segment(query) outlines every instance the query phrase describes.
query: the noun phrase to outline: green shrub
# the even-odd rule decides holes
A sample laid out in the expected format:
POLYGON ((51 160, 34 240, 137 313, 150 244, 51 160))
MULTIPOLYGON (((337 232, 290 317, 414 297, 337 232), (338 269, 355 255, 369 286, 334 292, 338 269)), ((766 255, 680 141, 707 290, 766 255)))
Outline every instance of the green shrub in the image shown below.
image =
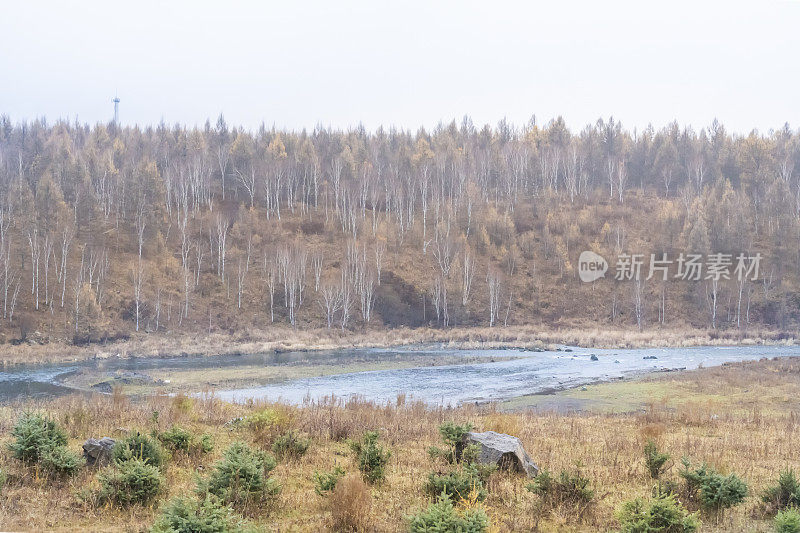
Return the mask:
POLYGON ((315 470, 313 476, 315 487, 315 491, 318 495, 322 496, 333 491, 335 488, 339 480, 345 475, 345 471, 340 466, 336 466, 331 472, 319 472, 315 470))
POLYGON ((157 441, 137 431, 134 431, 124 439, 115 444, 112 451, 112 455, 115 463, 119 464, 127 461, 131 459, 139 459, 151 466, 159 468, 164 465, 164 451, 157 441))
POLYGON ((165 481, 159 469, 144 460, 137 458, 131 458, 106 469, 99 474, 98 478, 101 484, 100 501, 107 501, 125 506, 133 504, 147 504, 154 500, 161 491, 165 481))
POLYGON ((531 484, 526 485, 526 489, 542 497, 545 502, 557 505, 562 504, 577 505, 590 503, 594 497, 594 491, 590 486, 589 478, 584 477, 578 472, 573 473, 563 470, 557 478, 553 477, 547 469, 542 469, 531 484))
POLYGON ((645 446, 644 450, 645 460, 645 465, 652 479, 658 479, 663 470, 665 463, 670 459, 670 455, 665 453, 660 453, 657 449, 656 445, 653 440, 649 440, 645 446))
POLYGON ((170 429, 157 435, 159 440, 168 450, 174 453, 177 452, 193 455, 204 453, 210 453, 214 448, 213 436, 207 433, 198 437, 191 432, 174 424, 170 429))
POLYGON ((624 503, 617 515, 620 525, 620 530, 624 533, 649 533, 653 532, 668 533, 692 533, 700 526, 696 515, 688 513, 672 494, 664 494, 648 502, 640 498, 624 503))
POLYGON ((448 496, 442 494, 437 502, 430 505, 423 511, 416 515, 409 517, 409 528, 412 533, 483 533, 489 530, 489 518, 481 508, 474 508, 461 511, 456 510, 448 496))
POLYGON ((460 425, 453 422, 446 422, 439 426, 439 432, 443 442, 447 448, 443 449, 433 446, 428 449, 429 455, 433 458, 441 457, 451 464, 461 462, 463 453, 466 445, 465 440, 466 434, 472 430, 473 426, 470 422, 460 425))
POLYGON ((723 476, 705 464, 699 468, 692 470, 689 460, 684 458, 683 462, 684 468, 680 473, 686 481, 687 494, 692 498, 696 498, 699 492, 699 499, 703 508, 717 511, 734 506, 742 502, 747 494, 747 484, 734 474, 723 476))
POLYGON ((205 432, 200 438, 199 443, 199 450, 203 453, 208 454, 206 453, 211 453, 214 449, 214 440, 213 436, 205 432))
POLYGON ((311 443, 310 439, 302 437, 293 431, 289 431, 278 437, 273 444, 272 450, 276 457, 280 460, 287 458, 300 458, 306 453, 311 443))
POLYGON ((369 483, 373 483, 381 481, 385 478, 385 467, 391 455, 390 451, 377 444, 378 436, 377 432, 368 431, 364 435, 362 441, 354 441, 350 442, 350 447, 355 454, 358 467, 362 474, 363 479, 369 483))
POLYGON ((293 423, 293 417, 291 413, 284 408, 275 407, 261 409, 246 417, 244 421, 247 426, 251 431, 257 441, 262 441, 271 442, 273 438, 289 430, 293 423))
POLYGON ((42 466, 48 471, 59 476, 71 476, 76 474, 85 463, 84 458, 79 454, 70 450, 65 446, 48 447, 44 452, 41 459, 42 466))
POLYGON ((201 500, 179 497, 172 500, 163 508, 151 531, 155 533, 212 533, 239 532, 244 531, 243 522, 233 511, 230 507, 223 504, 216 497, 210 496, 201 500))
POLYGON ((793 509, 788 509, 778 512, 775 519, 775 529, 776 533, 800 533, 800 513, 797 509, 791 508, 793 509))
POLYGON ((487 497, 487 492, 484 487, 484 481, 479 474, 478 470, 472 465, 467 465, 460 469, 443 474, 433 473, 429 474, 428 480, 424 486, 424 491, 430 496, 435 498, 443 494, 455 501, 465 498, 474 493, 478 501, 482 501, 487 497))
POLYGON ((68 440, 65 432, 55 421, 40 414, 24 413, 17 421, 11 433, 15 440, 8 446, 14 457, 26 462, 37 462, 41 460, 45 452, 49 449, 67 445, 68 440))
POLYGON ((796 507, 800 506, 800 484, 792 470, 786 470, 779 474, 778 484, 767 488, 762 494, 762 500, 768 506, 768 510, 772 512, 785 509, 789 507, 796 507))
POLYGON ((194 438, 191 432, 176 425, 174 425, 166 431, 159 434, 158 437, 162 444, 168 449, 173 452, 182 452, 189 453, 194 438))
POLYGON ((279 492, 280 488, 274 479, 268 478, 268 474, 274 469, 276 463, 272 457, 260 451, 253 449, 241 442, 236 442, 226 449, 221 460, 216 463, 207 481, 201 483, 199 487, 201 492, 208 492, 220 498, 225 502, 237 505, 243 505, 253 501, 259 501, 275 495, 279 492))

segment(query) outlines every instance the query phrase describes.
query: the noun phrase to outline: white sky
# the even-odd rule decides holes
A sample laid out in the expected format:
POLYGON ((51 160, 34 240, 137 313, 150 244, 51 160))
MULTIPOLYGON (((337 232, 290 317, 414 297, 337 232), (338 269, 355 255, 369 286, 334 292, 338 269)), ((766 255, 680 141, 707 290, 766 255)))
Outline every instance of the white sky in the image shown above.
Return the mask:
POLYGON ((317 123, 345 128, 362 122, 370 130, 381 124, 414 129, 470 114, 476 124, 495 123, 503 117, 522 125, 534 114, 543 122, 561 114, 573 129, 613 114, 628 128, 663 125, 673 120, 700 128, 717 118, 737 133, 800 125, 800 1, 766 2, 586 2, 516 2, 362 1, 281 2, 123 1, 25 1, 0 2, 0 112, 15 121, 43 116, 93 122, 109 120, 113 114, 112 96, 118 92, 123 124, 183 123, 194 126, 223 112, 228 122, 254 129, 262 122, 291 129, 313 128, 317 123))

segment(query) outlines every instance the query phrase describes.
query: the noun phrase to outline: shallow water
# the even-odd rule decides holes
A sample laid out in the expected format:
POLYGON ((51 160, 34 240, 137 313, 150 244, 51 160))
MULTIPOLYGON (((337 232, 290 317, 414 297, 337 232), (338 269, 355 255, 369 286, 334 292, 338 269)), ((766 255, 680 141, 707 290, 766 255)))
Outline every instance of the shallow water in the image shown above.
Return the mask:
POLYGON ((765 357, 800 356, 800 346, 739 346, 650 349, 589 349, 564 347, 561 351, 536 352, 520 350, 446 350, 426 347, 259 354, 207 357, 166 357, 93 360, 67 364, 16 367, 0 372, 0 401, 34 397, 45 398, 75 392, 61 382, 72 372, 84 370, 103 372, 125 371, 144 372, 156 369, 194 369, 228 367, 253 364, 269 366, 311 361, 320 364, 335 366, 357 357, 369 361, 397 360, 407 353, 434 358, 443 354, 470 357, 470 363, 338 374, 321 377, 290 380, 254 388, 217 391, 218 397, 233 401, 243 401, 252 398, 284 401, 297 404, 334 395, 343 399, 354 395, 378 402, 394 401, 399 394, 434 405, 454 405, 467 402, 501 401, 520 396, 621 378, 642 372, 718 365, 728 362, 759 359, 765 357), (474 363, 476 356, 485 359, 485 363, 474 363), (597 356, 597 361, 590 360, 593 354, 597 356))
MULTIPOLYGON (((296 380, 262 387, 217 392, 220 398, 235 401, 257 398, 298 403, 334 395, 345 398, 356 395, 378 402, 394 401, 402 392, 409 398, 423 401, 430 405, 455 405, 467 402, 501 401, 525 395, 573 387, 600 381, 609 381, 644 372, 673 369, 695 369, 701 366, 714 366, 729 362, 759 359, 765 357, 800 356, 800 346, 746 346, 742 347, 708 347, 645 349, 598 349, 566 348, 574 351, 512 352, 518 358, 477 364, 374 371, 296 380), (590 360, 593 354, 597 356, 597 361, 590 360)), ((471 350, 462 352, 496 359, 509 355, 508 351, 471 350)))

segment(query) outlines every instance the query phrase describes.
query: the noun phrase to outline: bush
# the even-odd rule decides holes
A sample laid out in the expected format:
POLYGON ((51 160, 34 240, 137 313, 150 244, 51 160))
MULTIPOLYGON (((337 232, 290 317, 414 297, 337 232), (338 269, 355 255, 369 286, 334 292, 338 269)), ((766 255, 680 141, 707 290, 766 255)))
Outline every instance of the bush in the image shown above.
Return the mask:
POLYGON ((275 460, 270 456, 264 453, 253 449, 241 442, 235 442, 223 454, 223 458, 215 464, 214 468, 207 481, 199 486, 201 491, 210 493, 220 498, 225 502, 237 505, 245 505, 250 502, 263 500, 278 493, 280 489, 276 481, 267 477, 269 473, 275 466, 275 460))
POLYGON ((301 458, 306 452, 310 445, 310 439, 302 437, 293 431, 289 431, 277 438, 272 447, 273 452, 280 461, 286 458, 301 458))
POLYGON ((463 453, 465 446, 465 435, 474 428, 470 422, 460 425, 453 422, 446 422, 439 426, 439 432, 442 439, 447 448, 443 449, 433 446, 428 449, 429 455, 433 458, 442 457, 450 464, 461 462, 463 453))
POLYGON ((479 508, 467 509, 463 511, 456 511, 448 495, 441 495, 436 503, 431 504, 428 508, 416 515, 409 517, 409 528, 412 533, 449 532, 468 533, 483 533, 489 530, 489 519, 485 512, 479 508))
POLYGON ((166 448, 173 452, 180 452, 192 455, 203 453, 210 453, 214 448, 213 437, 209 434, 204 434, 199 438, 189 431, 178 426, 173 425, 170 429, 158 435, 158 438, 166 448))
POLYGON ((686 481, 687 494, 692 498, 696 498, 699 492, 699 499, 703 508, 717 511, 734 506, 742 502, 747 494, 747 484, 734 474, 723 476, 703 463, 699 469, 691 470, 691 465, 688 459, 683 459, 684 468, 680 474, 686 481))
POLYGON ((348 475, 337 483, 329 501, 329 507, 332 515, 334 531, 365 531, 369 523, 369 513, 371 505, 371 499, 368 487, 358 475, 348 475))
POLYGON ((321 496, 333 491, 340 479, 345 475, 345 471, 340 466, 336 466, 331 472, 323 472, 321 473, 315 470, 313 476, 316 493, 321 496))
POLYGON ((159 469, 140 458, 131 458, 111 467, 100 473, 98 477, 101 485, 100 500, 111 502, 126 506, 133 504, 147 504, 154 500, 160 492, 165 482, 159 469))
POLYGON ((120 464, 131 459, 138 459, 151 466, 159 468, 163 466, 164 462, 164 451, 160 445, 154 439, 135 431, 124 439, 115 444, 112 451, 112 455, 115 463, 120 464))
POLYGON ((775 520, 775 529, 776 533, 800 533, 800 512, 796 509, 788 509, 777 513, 775 520))
POLYGON ((47 418, 40 414, 24 413, 17 421, 11 433, 15 440, 8 446, 15 458, 27 462, 37 462, 41 460, 47 450, 63 446, 68 442, 66 433, 53 419, 47 418))
POLYGON ((193 437, 192 433, 178 426, 174 425, 168 430, 161 433, 158 437, 162 444, 168 449, 173 452, 181 451, 182 452, 189 453, 191 445, 193 441, 193 437))
POLYGON ((471 494, 475 493, 477 501, 482 501, 487 497, 487 492, 484 487, 484 481, 479 474, 478 470, 473 465, 468 465, 461 469, 444 474, 430 473, 427 482, 424 486, 424 491, 429 495, 434 498, 444 494, 454 501, 458 501, 463 498, 467 498, 471 494))
POLYGON ((769 511, 774 512, 785 509, 789 507, 796 507, 800 506, 800 484, 792 470, 786 470, 779 474, 778 484, 767 488, 762 494, 762 500, 768 507, 769 511))
POLYGON ((690 533, 696 531, 699 526, 699 521, 695 515, 688 513, 672 494, 664 494, 648 502, 640 498, 624 503, 617 515, 620 524, 620 528, 623 533, 649 533, 653 532, 670 533, 690 533))
POLYGON ((645 465, 652 479, 658 479, 663 470, 665 463, 669 460, 670 456, 669 454, 659 452, 653 440, 649 440, 645 446, 644 450, 645 460, 645 465))
POLYGON ((588 504, 594 499, 594 491, 590 486, 589 478, 584 477, 578 472, 572 473, 562 470, 558 478, 553 477, 547 469, 542 469, 533 482, 527 485, 526 489, 542 497, 543 501, 552 505, 568 504, 573 505, 588 504))
POLYGON ((47 471, 60 476, 74 476, 86 462, 80 454, 70 450, 65 446, 59 446, 46 449, 41 459, 41 464, 47 471))
POLYGON ((155 533, 215 533, 244 531, 242 521, 235 514, 230 507, 224 505, 217 499, 212 496, 201 500, 179 497, 170 501, 163 509, 159 517, 156 521, 151 531, 155 533))
POLYGON ((211 453, 214 449, 214 440, 213 436, 205 432, 200 438, 199 443, 199 450, 203 453, 208 454, 206 453, 211 453))
POLYGON ((245 418, 245 424, 253 433, 256 440, 269 442, 276 436, 286 432, 290 429, 293 420, 291 415, 285 408, 267 408, 256 411, 245 418))
POLYGON ((356 462, 364 480, 369 483, 373 483, 381 481, 385 478, 385 467, 388 461, 391 456, 391 452, 377 444, 378 436, 378 432, 366 432, 363 437, 362 441, 358 441, 350 442, 350 446, 356 456, 356 462))

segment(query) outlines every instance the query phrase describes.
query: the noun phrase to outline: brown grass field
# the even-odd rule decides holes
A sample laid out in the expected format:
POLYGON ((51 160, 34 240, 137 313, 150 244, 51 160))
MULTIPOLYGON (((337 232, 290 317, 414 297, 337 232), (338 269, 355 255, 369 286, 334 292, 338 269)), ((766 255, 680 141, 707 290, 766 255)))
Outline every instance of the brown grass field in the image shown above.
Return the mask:
MULTIPOLYGON (((751 489, 746 502, 717 516, 702 514, 702 531, 771 531, 772 519, 761 512, 759 494, 786 467, 800 468, 797 440, 800 434, 800 359, 790 358, 731 365, 590 387, 584 392, 586 409, 575 413, 529 409, 507 413, 495 405, 431 410, 401 398, 387 406, 353 401, 299 407, 270 406, 286 414, 284 424, 308 435, 313 441, 308 453, 298 460, 280 463, 273 474, 284 487, 276 502, 254 510, 247 518, 257 531, 326 531, 341 523, 341 505, 314 493, 312 472, 342 465, 348 473, 357 472, 345 440, 376 428, 392 453, 385 482, 369 489, 367 495, 352 495, 364 487, 352 480, 344 497, 361 503, 361 531, 405 531, 408 515, 426 506, 430 500, 420 491, 428 473, 444 466, 427 457, 426 448, 439 442, 437 425, 448 420, 472 422, 479 430, 491 430, 518 435, 537 464, 552 471, 577 468, 591 480, 598 496, 587 509, 543 509, 539 497, 525 490, 526 479, 513 473, 495 472, 489 480, 489 496, 483 505, 491 518, 493 531, 614 531, 618 526, 614 514, 624 500, 649 495, 653 486, 644 469, 642 448, 650 437, 673 456, 666 478, 675 480, 682 455, 740 475, 751 489)), ((168 490, 159 498, 161 503, 176 495, 192 492, 196 481, 229 443, 239 439, 268 449, 272 435, 224 425, 228 421, 261 408, 266 404, 234 405, 221 402, 208 392, 197 398, 157 396, 134 401, 118 393, 110 395, 77 395, 50 401, 21 403, 0 407, 0 469, 8 475, 0 496, 0 525, 2 530, 146 531, 157 516, 159 505, 124 509, 91 504, 77 495, 97 487, 96 471, 86 467, 74 478, 58 482, 12 458, 7 448, 14 419, 25 410, 40 410, 53 416, 69 431, 71 449, 78 450, 86 437, 121 436, 128 430, 163 430, 175 423, 197 432, 212 432, 217 443, 212 454, 202 457, 174 457, 167 466, 168 490)))

